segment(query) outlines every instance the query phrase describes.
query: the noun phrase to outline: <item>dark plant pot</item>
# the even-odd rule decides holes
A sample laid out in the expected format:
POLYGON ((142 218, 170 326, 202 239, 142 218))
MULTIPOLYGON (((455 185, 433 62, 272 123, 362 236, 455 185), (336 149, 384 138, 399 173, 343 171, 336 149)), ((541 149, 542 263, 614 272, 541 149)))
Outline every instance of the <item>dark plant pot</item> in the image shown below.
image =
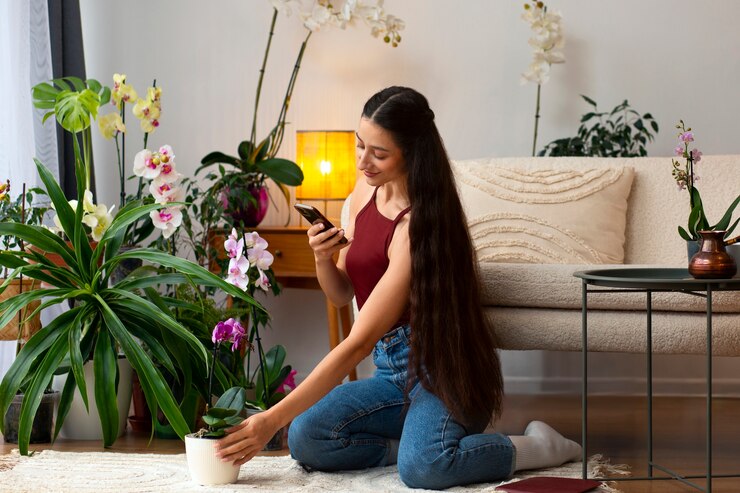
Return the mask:
POLYGON ((692 257, 698 253, 700 249, 701 244, 701 240, 689 240, 691 241, 687 241, 687 253, 688 255, 687 260, 690 261, 692 257))
MULTIPOLYGON (((116 267, 111 274, 110 279, 110 285, 114 285, 123 279, 136 269, 143 265, 143 260, 139 258, 127 258, 118 263, 116 267)), ((118 252, 122 253, 140 247, 137 245, 127 245, 120 248, 118 252)))
POLYGON ((222 193, 220 198, 226 215, 230 217, 235 226, 252 227, 256 227, 265 218, 269 204, 269 199, 266 185, 245 185, 247 186, 226 188, 222 193))
MULTIPOLYGON (((54 424, 55 410, 55 406, 60 392, 43 393, 42 399, 33 421, 30 438, 30 443, 47 443, 51 442, 52 432, 54 424)), ((6 443, 18 443, 18 436, 21 407, 24 395, 19 393, 13 399, 5 415, 4 422, 5 430, 4 439, 6 443)))
POLYGON ((138 377, 138 374, 134 371, 132 374, 132 397, 134 414, 128 417, 129 422, 133 431, 137 433, 143 433, 147 434, 151 433, 152 421, 152 416, 146 401, 145 396, 138 377))

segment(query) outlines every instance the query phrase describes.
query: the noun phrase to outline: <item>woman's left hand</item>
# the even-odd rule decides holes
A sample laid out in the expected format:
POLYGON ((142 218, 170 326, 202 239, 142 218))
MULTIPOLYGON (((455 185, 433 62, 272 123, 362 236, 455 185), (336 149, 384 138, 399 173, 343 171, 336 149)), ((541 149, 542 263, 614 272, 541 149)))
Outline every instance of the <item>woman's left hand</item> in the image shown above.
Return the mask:
POLYGON ((216 442, 217 456, 225 461, 232 462, 236 465, 241 465, 247 462, 260 452, 263 448, 279 429, 272 422, 266 412, 262 412, 249 417, 237 425, 226 430, 227 435, 216 442))

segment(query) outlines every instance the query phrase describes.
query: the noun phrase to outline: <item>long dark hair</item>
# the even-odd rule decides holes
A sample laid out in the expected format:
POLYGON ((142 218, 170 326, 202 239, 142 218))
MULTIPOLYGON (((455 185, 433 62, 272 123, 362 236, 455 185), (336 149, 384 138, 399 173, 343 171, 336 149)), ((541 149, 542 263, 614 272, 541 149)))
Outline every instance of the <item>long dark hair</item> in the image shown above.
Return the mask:
POLYGON ((395 86, 384 89, 370 98, 363 108, 363 116, 390 133, 394 141, 402 151, 408 174, 408 191, 411 209, 409 230, 412 270, 410 295, 411 353, 409 365, 410 385, 417 379, 428 390, 440 398, 458 420, 467 424, 487 423, 493 417, 500 416, 503 393, 503 383, 494 334, 481 308, 478 269, 463 209, 458 195, 450 162, 442 140, 434 122, 434 115, 425 97, 413 89, 395 86))

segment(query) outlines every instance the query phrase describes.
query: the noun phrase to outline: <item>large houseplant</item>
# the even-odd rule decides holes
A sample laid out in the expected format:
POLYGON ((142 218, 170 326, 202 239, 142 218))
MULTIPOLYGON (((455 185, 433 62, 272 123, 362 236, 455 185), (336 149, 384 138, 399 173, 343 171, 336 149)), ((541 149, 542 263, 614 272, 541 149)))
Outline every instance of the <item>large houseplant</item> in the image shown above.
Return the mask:
POLYGON ((202 165, 195 173, 215 165, 229 164, 230 169, 219 166, 220 175, 210 191, 223 201, 227 223, 239 227, 254 227, 263 219, 268 205, 268 197, 264 182, 269 178, 278 186, 287 202, 290 196, 286 186, 297 186, 302 183, 303 173, 299 166, 291 160, 276 157, 283 140, 289 106, 307 44, 314 31, 331 26, 336 26, 343 29, 360 17, 370 28, 373 36, 380 37, 387 43, 395 47, 401 40, 400 32, 404 27, 403 21, 395 16, 386 14, 382 7, 382 0, 370 5, 352 0, 330 3, 323 0, 312 0, 305 2, 294 0, 270 0, 274 8, 266 47, 261 66, 254 104, 250 137, 237 145, 237 156, 217 151, 207 154, 201 161, 202 165), (308 32, 300 47, 281 107, 276 124, 264 139, 257 139, 257 118, 262 86, 278 13, 282 11, 290 16, 293 9, 297 10, 308 32))
POLYGON ((56 373, 67 373, 68 377, 61 396, 55 433, 59 431, 71 404, 72 396, 76 387, 88 406, 83 364, 92 360, 95 376, 94 395, 103 430, 104 446, 110 446, 116 439, 118 412, 116 405, 117 381, 116 355, 120 349, 138 374, 150 410, 161 409, 180 437, 190 431, 156 363, 160 363, 167 372, 174 373, 176 354, 181 347, 205 365, 209 357, 203 345, 168 312, 140 295, 141 291, 158 285, 188 282, 216 287, 252 306, 258 314, 265 311, 251 296, 194 263, 155 249, 140 248, 121 253, 119 249, 126 229, 142 217, 166 206, 162 204, 141 205, 137 200, 129 203, 116 214, 96 245, 92 243, 83 225, 84 190, 89 190, 90 165, 89 128, 105 92, 96 81, 54 80, 55 85, 69 88, 55 92, 56 102, 48 107, 59 123, 73 134, 77 188, 76 208, 72 207, 49 170, 41 162, 36 161, 37 170, 57 213, 59 222, 68 242, 43 227, 16 223, 0 223, 0 235, 11 235, 39 250, 0 252, 0 265, 13 270, 0 290, 4 290, 8 282, 21 274, 48 284, 47 288, 20 294, 0 303, 0 326, 6 324, 15 313, 30 303, 45 298, 38 310, 69 300, 74 302, 74 307, 62 313, 39 331, 25 344, 0 384, 0 420, 4 416, 17 390, 23 385, 28 385, 21 411, 19 435, 19 450, 27 455, 31 423, 48 381, 56 373), (137 257, 171 270, 154 276, 147 269, 139 275, 135 274, 109 286, 109 275, 122 260, 137 257), (56 265, 40 252, 48 252, 61 256, 65 265, 56 265), (143 350, 137 338, 148 346, 149 352, 143 350))

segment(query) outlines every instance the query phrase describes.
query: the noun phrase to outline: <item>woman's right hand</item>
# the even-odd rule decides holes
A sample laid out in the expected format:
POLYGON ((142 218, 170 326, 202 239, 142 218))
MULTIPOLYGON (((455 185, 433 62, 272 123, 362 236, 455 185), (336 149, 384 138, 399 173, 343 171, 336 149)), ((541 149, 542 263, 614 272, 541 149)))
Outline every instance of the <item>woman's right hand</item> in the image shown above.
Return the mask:
POLYGON ((349 237, 347 243, 339 243, 340 239, 344 237, 345 230, 334 227, 324 232, 324 224, 318 223, 308 228, 307 233, 309 240, 309 245, 312 249, 315 257, 317 261, 322 260, 332 259, 334 254, 343 248, 351 244, 352 240, 349 237))

